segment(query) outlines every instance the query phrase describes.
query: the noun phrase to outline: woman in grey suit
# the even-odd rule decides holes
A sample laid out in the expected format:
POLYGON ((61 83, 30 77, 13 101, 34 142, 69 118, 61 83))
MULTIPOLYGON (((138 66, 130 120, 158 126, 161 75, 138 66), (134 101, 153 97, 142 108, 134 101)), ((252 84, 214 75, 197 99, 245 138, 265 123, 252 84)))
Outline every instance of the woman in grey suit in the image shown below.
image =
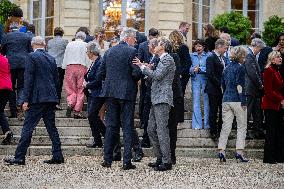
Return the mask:
POLYGON ((169 130, 167 126, 168 124, 169 114, 171 106, 173 106, 173 96, 172 85, 175 73, 175 64, 174 60, 169 53, 172 48, 170 41, 164 38, 160 38, 158 42, 158 46, 154 48, 154 53, 159 56, 160 60, 156 68, 148 64, 143 64, 137 59, 134 60, 134 63, 138 65, 141 69, 143 73, 152 79, 151 94, 151 99, 152 105, 150 113, 148 128, 147 128, 150 140, 153 146, 155 156, 157 157, 157 161, 154 163, 149 163, 149 166, 153 168, 158 171, 163 171, 170 170, 172 167, 171 153, 170 146, 169 130))

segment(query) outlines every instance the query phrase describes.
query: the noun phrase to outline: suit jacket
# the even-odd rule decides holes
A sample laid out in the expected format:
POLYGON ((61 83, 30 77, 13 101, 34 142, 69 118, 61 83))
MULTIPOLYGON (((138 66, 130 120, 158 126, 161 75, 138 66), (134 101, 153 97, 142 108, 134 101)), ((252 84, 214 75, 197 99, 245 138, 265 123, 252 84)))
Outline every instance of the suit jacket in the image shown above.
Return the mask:
POLYGON ((134 101, 136 100, 137 88, 136 78, 134 78, 134 74, 133 69, 137 69, 135 71, 141 73, 137 68, 137 66, 133 66, 132 61, 136 55, 136 49, 130 46, 125 42, 120 42, 119 44, 107 50, 104 55, 97 77, 97 80, 104 80, 102 90, 101 97, 107 97, 120 99, 125 100, 134 101))
POLYGON ((162 103, 166 103, 172 106, 173 106, 173 92, 172 87, 175 73, 175 69, 176 69, 174 60, 172 56, 168 54, 167 54, 161 58, 155 70, 152 70, 147 67, 144 68, 142 72, 146 75, 150 77, 152 79, 151 94, 151 101, 153 105, 159 104, 162 103))
POLYGON ((222 91, 221 86, 222 76, 224 68, 224 65, 219 58, 215 53, 216 52, 212 52, 212 53, 206 60, 206 71, 207 83, 205 87, 205 92, 209 94, 218 95, 222 95, 222 91))
POLYGON ((32 53, 31 42, 31 38, 28 34, 17 31, 13 32, 11 32, 5 35, 2 41, 2 53, 4 56, 5 54, 8 59, 11 66, 11 69, 14 69, 25 68, 25 65, 28 61, 28 55, 31 51, 32 53))
MULTIPOLYGON (((173 97, 174 99, 183 97, 182 84, 181 86, 180 76, 178 70, 178 69, 180 66, 180 60, 179 56, 175 53, 171 53, 173 54, 169 54, 173 57, 175 64, 176 70, 175 68, 175 73, 172 85, 173 95, 173 97)), ((184 113, 183 111, 182 113, 184 113)))
POLYGON ((248 49, 248 53, 249 52, 246 57, 245 64, 244 62, 245 74, 245 95, 253 96, 257 96, 260 97, 262 92, 261 93, 262 87, 262 80, 259 66, 254 55, 250 49, 248 49))
POLYGON ((86 86, 86 88, 91 90, 91 94, 89 94, 93 97, 99 97, 101 93, 102 87, 102 81, 98 81, 97 78, 99 68, 101 64, 101 57, 98 57, 88 70, 85 76, 85 81, 89 82, 88 83, 86 86))
POLYGON ((2 24, 0 24, 0 46, 1 46, 3 35, 4 37, 4 30, 2 24))
POLYGON ((279 68, 277 66, 273 65, 272 65, 264 70, 264 86, 265 94, 263 98, 262 99, 262 108, 264 109, 268 109, 279 110, 281 106, 281 101, 284 100, 284 96, 283 92, 284 84, 283 79, 280 74, 279 72, 279 68))
POLYGON ((58 103, 58 99, 59 83, 57 68, 56 63, 54 58, 42 49, 38 49, 29 55, 29 61, 26 65, 24 76, 24 96, 23 98, 24 102, 29 102, 29 104, 43 103, 50 102, 58 103))
POLYGON ((178 54, 180 61, 180 65, 178 69, 179 74, 182 75, 189 75, 189 70, 192 64, 192 63, 189 53, 189 48, 184 44, 182 45, 181 45, 179 49, 178 49, 176 53, 178 54))
POLYGON ((134 47, 138 50, 140 44, 146 41, 147 41, 147 37, 143 34, 138 31, 136 33, 136 41, 137 41, 134 47))
POLYGON ((238 39, 232 37, 231 40, 231 46, 235 47, 236 46, 240 45, 240 43, 238 39))
POLYGON ((62 67, 63 60, 66 47, 68 43, 68 41, 64 39, 60 36, 55 36, 54 38, 48 41, 47 48, 48 53, 55 58, 57 66, 58 67, 62 67))
POLYGON ((267 46, 262 49, 261 50, 259 54, 258 61, 257 61, 260 68, 261 73, 265 72, 264 71, 265 66, 267 63, 269 53, 273 51, 274 50, 270 47, 267 46))
POLYGON ((146 41, 144 42, 139 45, 138 52, 138 59, 142 62, 144 62, 149 63, 152 57, 152 55, 149 51, 149 46, 148 48, 149 41, 146 41))

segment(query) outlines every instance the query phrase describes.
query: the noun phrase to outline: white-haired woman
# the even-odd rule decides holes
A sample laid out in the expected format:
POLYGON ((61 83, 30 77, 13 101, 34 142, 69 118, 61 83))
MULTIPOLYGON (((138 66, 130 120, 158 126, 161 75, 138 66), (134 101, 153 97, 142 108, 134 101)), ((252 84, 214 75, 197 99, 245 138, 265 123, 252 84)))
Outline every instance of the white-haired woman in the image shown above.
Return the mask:
POLYGON ((79 32, 76 34, 75 41, 68 43, 65 51, 62 68, 65 69, 66 67, 65 80, 65 87, 67 95, 67 100, 68 106, 66 114, 67 117, 71 117, 72 109, 74 112, 74 118, 77 119, 84 118, 81 113, 83 106, 84 94, 83 90, 84 90, 83 86, 84 76, 87 70, 87 67, 90 61, 86 54, 87 50, 87 43, 84 42, 86 35, 84 32, 79 32))
POLYGON ((243 151, 245 147, 245 142, 247 126, 247 122, 246 99, 244 94, 245 76, 245 71, 243 65, 245 58, 247 54, 247 51, 244 47, 238 46, 231 49, 231 58, 232 62, 226 67, 223 73, 222 84, 223 89, 224 93, 222 103, 222 118, 223 122, 219 140, 218 147, 219 152, 218 156, 221 162, 226 162, 225 153, 226 147, 229 135, 231 131, 233 122, 234 116, 236 116, 237 124, 237 131, 236 152, 235 156, 238 161, 245 162, 249 161, 243 158, 243 151))
POLYGON ((262 109, 264 109, 267 129, 264 150, 264 157, 263 162, 273 164, 280 163, 284 163, 284 139, 283 141, 284 135, 283 120, 284 98, 284 83, 279 70, 282 63, 282 60, 280 52, 274 51, 269 54, 268 59, 268 64, 266 65, 263 77, 264 83, 264 87, 265 93, 262 99, 262 109))

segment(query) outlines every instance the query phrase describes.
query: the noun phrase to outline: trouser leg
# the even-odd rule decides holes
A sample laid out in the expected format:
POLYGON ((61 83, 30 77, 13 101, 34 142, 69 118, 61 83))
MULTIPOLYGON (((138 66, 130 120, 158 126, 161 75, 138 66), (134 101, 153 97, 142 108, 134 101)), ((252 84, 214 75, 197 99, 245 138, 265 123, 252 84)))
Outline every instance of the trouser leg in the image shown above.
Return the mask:
POLYGON ((0 101, 0 125, 4 135, 7 131, 10 131, 9 125, 5 114, 4 111, 6 105, 8 101, 10 92, 9 90, 0 90, 0 98, 1 96, 0 101))

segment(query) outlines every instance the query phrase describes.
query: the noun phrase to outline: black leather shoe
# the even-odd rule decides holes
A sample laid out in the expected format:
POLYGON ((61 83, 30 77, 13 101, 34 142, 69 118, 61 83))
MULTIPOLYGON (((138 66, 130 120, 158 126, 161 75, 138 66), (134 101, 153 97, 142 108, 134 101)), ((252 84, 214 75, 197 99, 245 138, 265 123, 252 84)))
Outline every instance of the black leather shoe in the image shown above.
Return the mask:
POLYGON ((100 165, 103 167, 107 168, 111 168, 111 163, 109 163, 105 161, 100 165))
POLYGON ((172 164, 163 163, 161 164, 157 167, 154 168, 155 171, 165 171, 173 169, 172 168, 172 164))
POLYGON ((6 158, 5 157, 4 162, 9 164, 10 165, 25 165, 25 160, 12 158, 6 158))
POLYGON ((136 166, 130 163, 126 164, 124 164, 122 168, 124 170, 136 169, 136 166))
POLYGON ((73 111, 72 107, 68 106, 67 109, 66 113, 66 117, 69 118, 71 117, 72 109, 73 111))
POLYGON ((101 143, 94 143, 90 145, 86 145, 86 147, 91 148, 102 148, 103 146, 103 144, 101 143))
POLYGON ((64 159, 55 159, 53 158, 49 160, 44 160, 43 163, 52 164, 60 164, 64 163, 64 159))
POLYGON ((148 163, 148 166, 153 168, 158 167, 161 163, 162 165, 162 161, 155 161, 157 162, 152 162, 148 163))
POLYGON ((144 156, 144 153, 142 152, 136 152, 132 160, 134 162, 140 162, 144 156))
POLYGON ((86 117, 81 114, 74 114, 74 119, 88 119, 86 117))
POLYGON ((10 145, 11 143, 11 141, 13 137, 13 133, 11 131, 7 131, 5 134, 5 138, 3 140, 1 144, 4 145, 10 145))

